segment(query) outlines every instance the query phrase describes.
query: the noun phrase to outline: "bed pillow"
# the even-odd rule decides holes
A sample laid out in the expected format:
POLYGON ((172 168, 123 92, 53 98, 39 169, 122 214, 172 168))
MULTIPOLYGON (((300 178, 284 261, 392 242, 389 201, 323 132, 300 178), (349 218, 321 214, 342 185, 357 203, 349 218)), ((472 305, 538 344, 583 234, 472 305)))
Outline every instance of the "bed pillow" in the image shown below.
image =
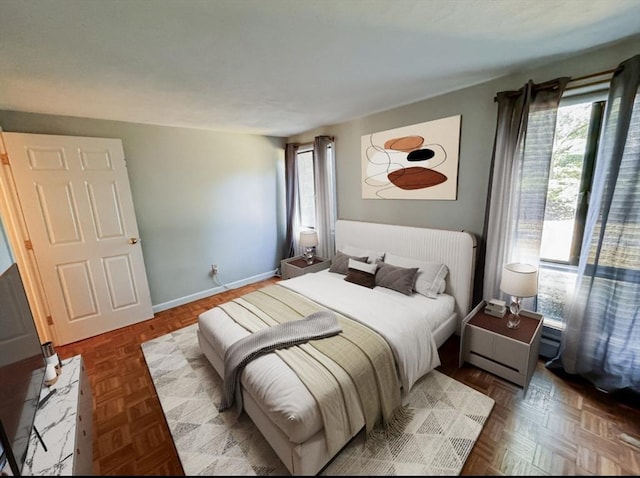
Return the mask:
POLYGON ((414 285, 418 271, 418 267, 406 268, 389 264, 382 261, 377 261, 378 269, 375 275, 375 285, 391 289, 402 293, 406 295, 412 295, 414 290, 414 285))
POLYGON ((376 251, 359 247, 353 245, 347 244, 340 250, 344 253, 353 256, 368 256, 367 262, 372 264, 376 264, 377 260, 384 260, 385 252, 376 251))
POLYGON ((348 263, 349 259, 353 258, 357 261, 363 262, 367 262, 368 256, 357 257, 348 255, 340 251, 338 251, 332 260, 331 267, 330 265, 329 272, 340 273, 338 274, 346 275, 348 272, 348 263))
POLYGON ((348 271, 344 280, 366 287, 371 288, 375 288, 375 279, 377 264, 370 264, 366 262, 357 261, 352 258, 348 262, 348 271))
POLYGON ((385 258, 385 262, 394 265, 404 267, 418 267, 418 272, 414 286, 414 290, 420 294, 430 298, 436 298, 438 294, 444 293, 446 286, 446 280, 449 271, 447 266, 441 263, 422 261, 392 254, 387 254, 385 258))

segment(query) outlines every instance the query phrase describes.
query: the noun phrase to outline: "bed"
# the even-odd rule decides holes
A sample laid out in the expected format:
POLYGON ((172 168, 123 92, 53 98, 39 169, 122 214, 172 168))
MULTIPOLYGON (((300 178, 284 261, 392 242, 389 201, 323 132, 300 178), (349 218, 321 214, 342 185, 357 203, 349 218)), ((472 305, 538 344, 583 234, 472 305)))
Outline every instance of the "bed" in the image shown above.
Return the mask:
MULTIPOLYGON (((393 353, 401 397, 405 396, 411 388, 421 377, 440 365, 437 349, 454 333, 459 333, 461 321, 471 308, 475 261, 476 241, 472 234, 462 231, 452 231, 345 220, 337 220, 335 229, 336 253, 332 269, 307 274, 278 282, 274 291, 287 296, 297 296, 372 328, 386 340, 393 353), (374 263, 381 258, 380 270, 404 271, 415 266, 423 279, 427 276, 427 267, 445 264, 446 276, 436 293, 426 291, 406 293, 394 287, 365 287, 357 281, 349 282, 345 273, 337 268, 338 263, 350 257, 352 266, 357 256, 364 263, 374 263)), ((268 353, 247 363, 240 375, 239 391, 243 409, 252 420, 292 475, 314 475, 320 472, 348 441, 365 427, 363 412, 351 404, 350 424, 336 427, 327 425, 327 421, 308 387, 278 353, 268 353)), ((231 317, 231 308, 222 304, 199 315, 197 336, 200 348, 220 376, 224 377, 224 354, 231 344, 251 334, 231 317)), ((436 289, 435 281, 426 285, 436 289)))

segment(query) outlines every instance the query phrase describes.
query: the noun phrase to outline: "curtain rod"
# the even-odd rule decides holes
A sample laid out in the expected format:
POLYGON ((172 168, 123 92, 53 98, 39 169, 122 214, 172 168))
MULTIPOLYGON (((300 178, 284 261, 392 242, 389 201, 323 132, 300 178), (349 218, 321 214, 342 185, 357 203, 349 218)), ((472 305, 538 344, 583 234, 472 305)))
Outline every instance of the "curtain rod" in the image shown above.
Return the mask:
MULTIPOLYGON (((549 80, 541 83, 534 84, 535 91, 539 91, 549 89, 557 89, 558 86, 556 80, 549 80)), ((521 95, 523 91, 527 86, 533 80, 529 80, 524 86, 517 90, 510 90, 499 92, 499 94, 502 94, 508 97, 512 97, 521 95)), ((494 102, 498 102, 498 94, 494 98, 494 102)))
POLYGON ((612 74, 616 71, 616 67, 612 69, 606 70, 599 72, 586 75, 579 77, 572 78, 571 81, 578 81, 595 77, 607 75, 612 74))
MULTIPOLYGON (((616 68, 606 70, 570 79, 565 88, 565 91, 579 88, 583 88, 600 84, 610 81, 613 74, 618 69, 616 68), (597 79, 593 81, 583 83, 584 80, 588 80, 593 78, 597 79)), ((547 87, 553 80, 545 82, 536 85, 537 88, 543 89, 547 87)), ((508 96, 516 96, 520 94, 520 90, 515 90, 511 91, 505 92, 508 96)), ((497 95, 494 99, 494 102, 497 101, 497 95)))
POLYGON ((616 70, 615 68, 591 74, 573 78, 569 81, 565 89, 566 90, 570 90, 578 88, 583 88, 600 84, 605 83, 610 81, 612 76, 616 70), (593 79, 593 81, 584 81, 586 80, 590 80, 593 79))

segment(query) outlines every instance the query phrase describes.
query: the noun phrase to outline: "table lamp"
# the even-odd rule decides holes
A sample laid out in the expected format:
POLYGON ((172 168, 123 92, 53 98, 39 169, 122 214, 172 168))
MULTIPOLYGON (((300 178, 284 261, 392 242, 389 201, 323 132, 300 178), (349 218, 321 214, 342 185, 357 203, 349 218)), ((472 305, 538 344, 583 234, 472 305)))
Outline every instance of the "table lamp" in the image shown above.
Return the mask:
POLYGON ((299 242, 300 246, 306 248, 303 257, 305 258, 308 265, 312 264, 314 260, 314 249, 318 244, 318 237, 316 231, 301 231, 300 233, 299 242))
POLYGON ((507 327, 513 329, 518 329, 520 322, 519 314, 521 309, 521 304, 522 298, 535 296, 537 294, 538 272, 537 268, 531 264, 521 263, 509 263, 504 266, 501 280, 500 289, 505 293, 512 296, 512 301, 510 305, 510 315, 507 323, 507 327))

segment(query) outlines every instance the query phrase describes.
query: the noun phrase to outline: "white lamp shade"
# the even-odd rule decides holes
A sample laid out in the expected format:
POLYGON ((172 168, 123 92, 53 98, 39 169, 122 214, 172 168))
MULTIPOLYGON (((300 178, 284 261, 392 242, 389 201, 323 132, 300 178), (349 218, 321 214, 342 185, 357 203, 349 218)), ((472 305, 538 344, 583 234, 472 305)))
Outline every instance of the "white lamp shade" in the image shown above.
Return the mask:
POLYGON ((302 247, 314 247, 318 245, 318 237, 316 231, 301 231, 299 239, 299 245, 302 247))
POLYGON ((505 265, 503 269, 500 288, 503 292, 514 297, 531 297, 537 295, 538 275, 538 271, 536 267, 530 264, 520 263, 511 263, 505 265))

